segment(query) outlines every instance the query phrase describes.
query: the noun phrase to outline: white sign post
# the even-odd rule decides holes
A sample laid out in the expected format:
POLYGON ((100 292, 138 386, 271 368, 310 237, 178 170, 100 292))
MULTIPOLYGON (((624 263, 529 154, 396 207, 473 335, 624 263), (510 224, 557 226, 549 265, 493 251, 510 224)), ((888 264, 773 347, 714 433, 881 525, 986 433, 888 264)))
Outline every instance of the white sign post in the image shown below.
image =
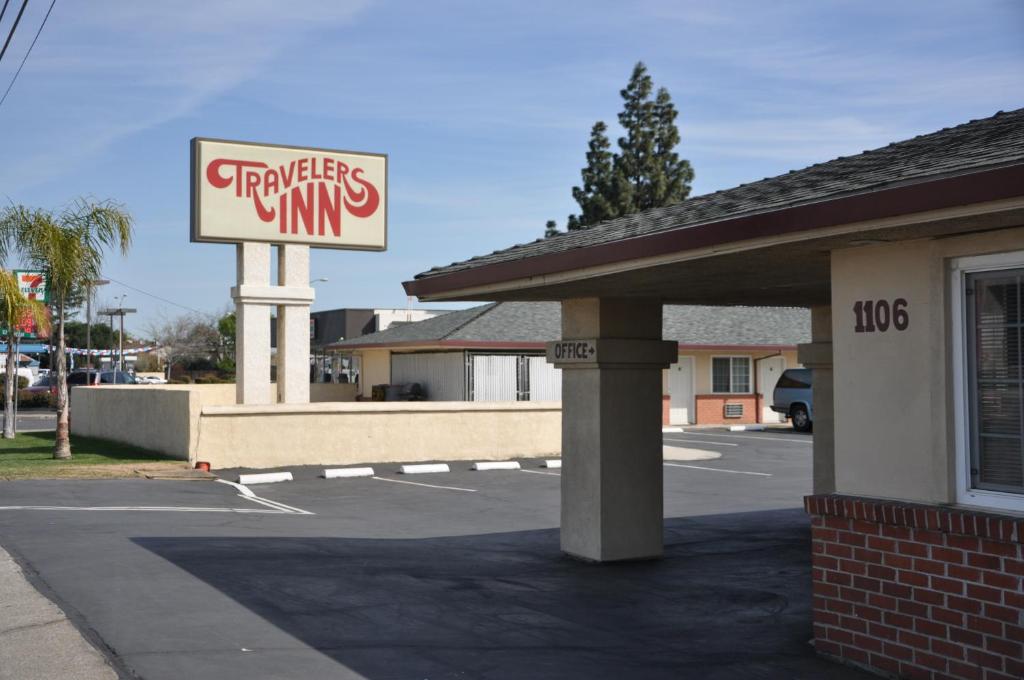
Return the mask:
POLYGON ((237 243, 237 285, 230 290, 236 306, 236 397, 239 404, 264 404, 272 402, 270 387, 270 307, 277 306, 277 400, 282 403, 309 403, 310 307, 315 295, 309 280, 309 247, 382 251, 386 249, 387 197, 387 156, 381 155, 195 138, 192 142, 192 240, 196 242, 237 243), (270 284, 270 244, 278 245, 278 285, 270 284))

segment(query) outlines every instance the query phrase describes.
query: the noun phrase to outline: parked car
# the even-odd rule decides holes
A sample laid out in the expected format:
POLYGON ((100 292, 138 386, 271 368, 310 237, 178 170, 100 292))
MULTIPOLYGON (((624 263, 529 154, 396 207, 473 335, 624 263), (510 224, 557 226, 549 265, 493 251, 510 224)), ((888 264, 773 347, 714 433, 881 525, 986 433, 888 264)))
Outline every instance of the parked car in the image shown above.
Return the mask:
POLYGON ((139 381, 131 374, 125 371, 110 370, 99 372, 99 384, 138 384, 139 381))
POLYGON ((773 396, 772 410, 789 418, 795 430, 803 432, 811 431, 813 424, 812 369, 802 368, 800 369, 788 369, 783 372, 775 386, 773 396))
POLYGON ((119 384, 137 384, 136 378, 129 373, 124 371, 110 370, 95 370, 91 371, 83 370, 76 370, 68 373, 67 380, 69 387, 73 386, 119 384))
POLYGON ((51 393, 55 392, 55 383, 50 375, 41 375, 31 384, 21 391, 32 394, 49 392, 51 393))

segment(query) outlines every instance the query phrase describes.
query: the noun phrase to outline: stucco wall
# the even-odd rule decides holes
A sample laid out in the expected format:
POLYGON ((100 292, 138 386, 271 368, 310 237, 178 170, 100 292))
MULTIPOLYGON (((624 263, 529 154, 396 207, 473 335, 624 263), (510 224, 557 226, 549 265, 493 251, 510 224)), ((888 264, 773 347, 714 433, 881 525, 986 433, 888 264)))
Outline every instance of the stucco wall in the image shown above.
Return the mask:
MULTIPOLYGON (((464 402, 397 402, 363 403, 328 401, 306 405, 234 406, 234 385, 167 385, 163 386, 107 386, 71 389, 72 433, 127 443, 186 460, 205 460, 220 468, 233 466, 268 467, 305 464, 470 459, 501 459, 518 456, 559 455, 561 418, 559 402, 468 403, 464 402)), ((355 385, 314 385, 321 396, 354 395, 355 385)))
MULTIPOLYGON (((201 409, 207 406, 235 404, 235 384, 210 384, 206 385, 152 385, 77 387, 71 390, 72 433, 80 435, 98 437, 131 444, 187 460, 197 444, 197 425, 201 409)), ((357 386, 353 384, 325 384, 310 384, 312 402, 354 402, 357 386)), ((276 384, 270 387, 276 396, 276 384)))
POLYGON ((361 357, 360 380, 359 386, 362 397, 370 400, 372 393, 372 386, 376 384, 390 384, 390 350, 363 350, 358 353, 361 357))
MULTIPOLYGON (((696 350, 681 348, 680 357, 692 357, 693 363, 695 396, 712 395, 711 368, 713 357, 735 356, 751 358, 751 371, 755 370, 754 361, 763 357, 776 355, 779 351, 767 349, 752 350, 747 349, 696 350)), ((696 404, 694 413, 697 414, 696 424, 732 423, 752 423, 756 421, 754 402, 751 397, 749 408, 745 409, 744 419, 727 419, 722 416, 719 398, 717 410, 709 406, 715 400, 703 400, 706 408, 702 411, 701 404, 696 404)), ((780 418, 768 409, 771 403, 774 386, 757 384, 757 390, 765 396, 762 402, 762 422, 784 422, 784 418, 780 418)), ((784 369, 800 367, 795 348, 780 351, 784 361, 784 369)), ((662 387, 664 396, 669 394, 669 370, 663 370, 662 375, 662 387)), ((754 388, 754 373, 751 377, 751 392, 754 388)), ((736 394, 737 400, 745 395, 736 394)), ((724 398, 730 395, 718 395, 724 398)), ((747 395, 752 396, 752 392, 747 395)))
POLYGON ((1020 250, 1024 241, 1024 227, 1009 230, 937 240, 913 241, 840 250, 832 252, 832 299, 835 418, 835 450, 836 490, 840 493, 936 503, 954 502, 954 449, 951 378, 948 262, 955 257, 1020 250), (903 331, 856 332, 853 308, 857 300, 892 300, 902 297, 908 301, 909 326, 903 331))
POLYGON ((194 423, 198 418, 200 402, 196 387, 215 388, 203 391, 205 396, 217 400, 220 386, 163 385, 159 386, 119 386, 75 387, 70 390, 71 432, 76 435, 91 436, 130 444, 185 460, 194 446, 194 423))
POLYGON ((258 406, 212 406, 204 409, 196 459, 210 462, 214 469, 241 466, 258 468, 305 464, 342 465, 360 463, 439 460, 497 460, 519 457, 559 455, 561 447, 561 419, 560 402, 465 403, 461 402, 379 402, 371 403, 258 406))

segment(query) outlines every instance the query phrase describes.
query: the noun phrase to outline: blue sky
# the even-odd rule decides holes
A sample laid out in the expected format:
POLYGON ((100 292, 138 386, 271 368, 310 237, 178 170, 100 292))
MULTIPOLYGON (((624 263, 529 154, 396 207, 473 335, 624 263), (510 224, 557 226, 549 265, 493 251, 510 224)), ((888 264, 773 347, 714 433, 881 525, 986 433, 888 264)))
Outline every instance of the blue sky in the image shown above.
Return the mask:
MULTIPOLYGON (((137 240, 129 258, 110 256, 107 276, 190 308, 216 313, 227 308, 235 271, 232 246, 188 243, 189 140, 193 135, 389 153, 389 252, 314 251, 311 276, 330 278, 319 285, 314 310, 348 306, 406 306, 400 282, 425 269, 536 238, 550 217, 565 225, 593 121, 615 122, 622 88, 636 60, 646 61, 656 85, 668 87, 680 112, 681 152, 695 167, 694 195, 721 189, 1024 105, 1024 3, 1014 0, 699 2, 429 2, 210 0, 167 3, 60 0, 0 115, 0 197, 16 203, 56 209, 81 195, 125 202, 137 220, 137 240)), ((139 308, 129 327, 143 335, 146 326, 186 311, 113 283, 100 291, 101 302, 127 292, 126 305, 139 308)), ((33 0, 0 69, 0 84, 5 89, 49 3, 33 0)))

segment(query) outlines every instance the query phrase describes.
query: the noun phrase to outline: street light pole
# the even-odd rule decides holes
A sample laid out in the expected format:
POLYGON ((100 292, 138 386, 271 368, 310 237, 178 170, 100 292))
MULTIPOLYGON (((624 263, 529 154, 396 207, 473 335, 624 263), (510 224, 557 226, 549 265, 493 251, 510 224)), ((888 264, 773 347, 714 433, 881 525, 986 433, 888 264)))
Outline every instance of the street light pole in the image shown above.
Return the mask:
POLYGON ((92 364, 91 345, 91 301, 95 287, 108 284, 109 280, 99 279, 94 279, 89 282, 86 289, 87 319, 87 327, 86 331, 87 337, 87 352, 86 356, 87 368, 87 384, 91 385, 92 364))
MULTIPOLYGON (((310 382, 316 382, 322 380, 324 372, 325 372, 321 356, 318 351, 318 347, 315 345, 311 346, 312 352, 312 363, 315 368, 314 373, 310 382)), ((320 277, 309 281, 311 286, 320 282, 326 282, 330 279, 326 277, 320 277)), ((316 337, 311 337, 311 340, 315 341, 316 337)))
MULTIPOLYGON (((111 319, 111 328, 112 322, 114 316, 118 316, 120 320, 120 330, 118 344, 118 370, 123 371, 124 365, 123 345, 124 323, 124 316, 129 313, 135 313, 137 310, 133 308, 126 308, 122 305, 115 309, 110 309, 100 310, 100 315, 108 315, 111 319)), ((122 304, 126 295, 120 296, 122 304)))

